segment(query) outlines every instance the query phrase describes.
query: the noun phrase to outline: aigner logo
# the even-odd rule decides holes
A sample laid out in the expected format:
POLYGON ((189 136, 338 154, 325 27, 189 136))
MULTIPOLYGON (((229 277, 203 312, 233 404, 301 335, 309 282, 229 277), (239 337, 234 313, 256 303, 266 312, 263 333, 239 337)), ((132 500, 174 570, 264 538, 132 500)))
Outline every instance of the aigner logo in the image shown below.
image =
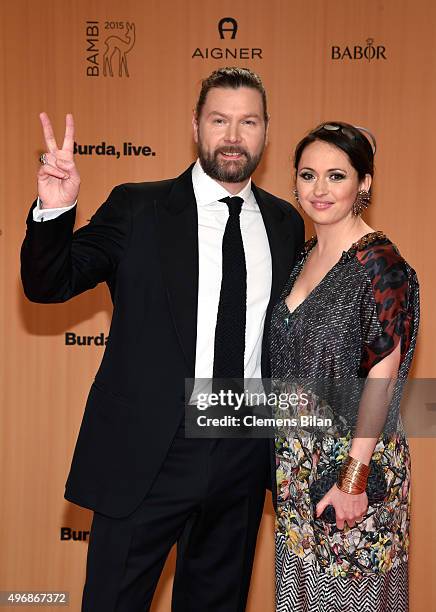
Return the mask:
POLYGON ((342 47, 338 46, 332 46, 331 51, 331 60, 342 60, 346 59, 351 60, 366 60, 369 62, 373 60, 386 59, 386 47, 382 45, 374 46, 374 38, 367 38, 367 45, 364 47, 358 45, 342 47))
POLYGON ((127 62, 128 56, 135 44, 136 39, 135 26, 134 22, 120 21, 104 21, 104 26, 97 21, 87 21, 85 30, 86 36, 86 75, 93 77, 97 76, 112 77, 116 76, 121 77, 125 76, 130 77, 127 62), (109 34, 109 32, 116 30, 117 34, 109 34))
MULTIPOLYGON (((229 58, 246 60, 251 59, 262 59, 262 48, 234 47, 209 47, 201 48, 197 47, 192 54, 191 58, 210 59, 229 59, 229 58)), ((218 32, 221 40, 228 39, 235 40, 238 30, 238 22, 233 17, 223 17, 218 23, 218 32)))
POLYGON ((234 18, 229 17, 225 17, 220 20, 218 24, 218 29, 221 39, 225 39, 225 32, 231 32, 231 39, 235 39, 238 27, 237 22, 234 18))

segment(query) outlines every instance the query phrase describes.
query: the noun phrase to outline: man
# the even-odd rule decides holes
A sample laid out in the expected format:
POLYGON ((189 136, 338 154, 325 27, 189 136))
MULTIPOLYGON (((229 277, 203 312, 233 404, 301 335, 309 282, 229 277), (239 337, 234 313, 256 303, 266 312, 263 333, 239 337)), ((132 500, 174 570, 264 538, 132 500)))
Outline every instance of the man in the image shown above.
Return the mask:
POLYGON ((96 612, 132 612, 148 610, 163 566, 171 546, 177 541, 178 551, 173 596, 174 611, 233 612, 245 610, 257 533, 270 469, 269 443, 265 440, 199 439, 184 437, 185 379, 238 377, 255 378, 268 375, 267 334, 269 314, 303 242, 304 228, 300 216, 289 204, 254 186, 249 178, 261 159, 267 136, 268 119, 265 90, 258 76, 245 68, 223 68, 204 79, 193 120, 194 139, 197 144, 199 160, 175 180, 117 186, 87 225, 73 233, 75 206, 80 181, 73 159, 74 125, 68 114, 63 149, 58 149, 47 115, 41 115, 47 148, 38 177, 38 201, 30 210, 22 253, 22 281, 27 298, 40 302, 61 302, 106 281, 113 301, 113 318, 104 357, 90 391, 64 495, 70 501, 94 510, 82 610, 96 612))

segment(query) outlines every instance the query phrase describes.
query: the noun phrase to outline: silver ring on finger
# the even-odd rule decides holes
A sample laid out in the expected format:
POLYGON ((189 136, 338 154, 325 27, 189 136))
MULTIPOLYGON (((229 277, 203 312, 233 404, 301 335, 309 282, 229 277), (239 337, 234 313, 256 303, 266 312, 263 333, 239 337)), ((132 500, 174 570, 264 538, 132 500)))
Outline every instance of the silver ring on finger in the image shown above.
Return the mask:
POLYGON ((48 162, 46 157, 46 153, 42 153, 39 158, 40 163, 43 165, 47 164, 48 162))

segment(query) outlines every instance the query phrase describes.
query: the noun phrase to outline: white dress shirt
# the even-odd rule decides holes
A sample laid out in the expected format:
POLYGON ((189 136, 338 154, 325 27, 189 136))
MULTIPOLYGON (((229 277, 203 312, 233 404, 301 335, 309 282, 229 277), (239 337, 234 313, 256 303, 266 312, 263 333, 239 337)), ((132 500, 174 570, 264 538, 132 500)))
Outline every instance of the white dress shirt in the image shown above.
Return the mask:
MULTIPOLYGON (((197 159, 192 171, 193 188, 197 203, 198 221, 199 269, 197 333, 195 373, 195 379, 211 379, 213 374, 214 340, 222 276, 222 239, 229 214, 227 204, 218 200, 227 196, 236 195, 244 199, 240 217, 241 230, 247 269, 247 299, 244 374, 245 378, 261 378, 261 354, 263 333, 266 311, 270 296, 272 277, 271 257, 268 239, 260 210, 251 189, 251 179, 238 194, 231 194, 205 173, 197 159)), ((33 211, 33 219, 38 222, 51 220, 70 209, 76 204, 63 208, 41 209, 39 199, 33 211)))
POLYGON ((38 196, 36 206, 33 210, 33 221, 39 222, 48 221, 54 219, 59 216, 63 213, 73 208, 76 204, 77 200, 72 205, 65 207, 41 209, 41 201, 38 196))
POLYGON ((195 379, 211 379, 213 374, 214 340, 222 277, 222 240, 229 213, 227 204, 218 200, 224 197, 236 195, 244 199, 240 217, 241 230, 247 269, 247 299, 244 374, 245 378, 261 378, 261 352, 265 315, 270 296, 272 277, 271 257, 268 239, 260 210, 251 189, 251 181, 237 194, 231 194, 205 173, 198 160, 192 170, 193 187, 197 203, 198 219, 199 275, 197 330, 195 379))

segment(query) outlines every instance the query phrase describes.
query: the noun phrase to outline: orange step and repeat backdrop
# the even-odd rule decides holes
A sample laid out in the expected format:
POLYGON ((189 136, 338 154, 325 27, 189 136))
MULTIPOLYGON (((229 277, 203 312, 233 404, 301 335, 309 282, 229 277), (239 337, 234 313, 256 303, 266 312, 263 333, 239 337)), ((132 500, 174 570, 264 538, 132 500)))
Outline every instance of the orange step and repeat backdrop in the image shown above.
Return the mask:
MULTIPOLYGON (((436 300, 434 273, 436 94, 435 54, 436 6, 432 0, 284 0, 158 1, 116 0, 16 0, 1 5, 1 129, 0 168, 1 330, 2 350, 1 375, 1 561, 0 590, 69 590, 72 611, 79 611, 91 514, 63 500, 63 489, 87 393, 102 356, 112 309, 105 285, 61 305, 37 305, 25 300, 19 280, 19 250, 24 235, 26 214, 35 194, 35 175, 43 145, 38 113, 47 110, 61 139, 66 111, 75 114, 77 162, 82 178, 77 227, 83 225, 116 183, 162 179, 177 175, 196 157, 191 134, 191 114, 202 78, 221 65, 246 65, 261 74, 268 92, 271 117, 270 142, 255 182, 287 200, 292 190, 291 149, 304 133, 321 121, 338 119, 369 127, 377 136, 375 199, 366 218, 371 225, 386 232, 417 271, 422 287, 422 322, 413 373, 414 378, 436 377, 434 304, 436 300)), ((436 443, 432 437, 411 438, 413 466, 413 515, 411 559, 411 611, 436 611, 434 581, 436 443)), ((252 612, 273 612, 273 511, 268 498, 261 530, 248 610, 252 612)), ((174 552, 169 559, 153 605, 154 612, 169 611, 174 552)))

